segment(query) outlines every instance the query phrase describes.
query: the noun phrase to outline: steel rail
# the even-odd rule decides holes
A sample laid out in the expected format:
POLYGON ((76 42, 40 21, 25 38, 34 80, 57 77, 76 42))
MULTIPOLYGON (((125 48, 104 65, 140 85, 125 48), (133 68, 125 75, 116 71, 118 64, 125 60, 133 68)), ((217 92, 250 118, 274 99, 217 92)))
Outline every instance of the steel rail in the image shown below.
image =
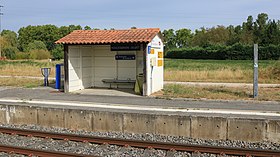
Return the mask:
POLYGON ((239 148, 229 147, 207 146, 200 145, 180 144, 175 143, 157 142, 144 141, 132 140, 112 138, 105 137, 91 136, 71 134, 56 133, 31 130, 20 129, 14 128, 10 128, 0 127, 0 132, 8 134, 15 134, 19 135, 49 138, 67 140, 82 142, 89 142, 99 144, 107 144, 123 146, 128 146, 142 148, 150 148, 166 150, 170 150, 183 151, 192 152, 211 153, 215 154, 236 155, 250 156, 269 157, 280 157, 280 150, 271 150, 251 149, 239 148))
POLYGON ((11 154, 20 154, 28 156, 32 156, 49 157, 81 157, 85 157, 86 155, 75 154, 64 152, 51 151, 47 150, 42 150, 36 149, 26 148, 15 146, 4 145, 0 145, 0 150, 1 152, 5 152, 11 154))

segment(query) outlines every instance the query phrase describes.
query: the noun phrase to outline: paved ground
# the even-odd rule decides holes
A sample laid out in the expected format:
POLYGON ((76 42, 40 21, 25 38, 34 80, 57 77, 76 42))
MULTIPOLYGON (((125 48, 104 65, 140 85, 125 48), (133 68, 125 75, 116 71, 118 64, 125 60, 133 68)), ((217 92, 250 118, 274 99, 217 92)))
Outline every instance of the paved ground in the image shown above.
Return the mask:
MULTIPOLYGON (((120 104, 135 105, 147 108, 155 107, 166 108, 189 109, 187 108, 198 109, 212 109, 225 110, 229 111, 234 110, 255 111, 280 113, 280 102, 269 102, 247 101, 224 101, 206 100, 202 100, 178 99, 170 100, 153 98, 149 97, 129 96, 116 96, 84 94, 79 94, 75 93, 67 94, 60 92, 52 88, 44 88, 44 87, 33 89, 6 87, 0 87, 0 99, 21 100, 38 100, 45 101, 43 100, 54 101, 68 101, 97 103, 116 104, 120 104)), ((102 92, 106 92, 106 90, 102 92)))

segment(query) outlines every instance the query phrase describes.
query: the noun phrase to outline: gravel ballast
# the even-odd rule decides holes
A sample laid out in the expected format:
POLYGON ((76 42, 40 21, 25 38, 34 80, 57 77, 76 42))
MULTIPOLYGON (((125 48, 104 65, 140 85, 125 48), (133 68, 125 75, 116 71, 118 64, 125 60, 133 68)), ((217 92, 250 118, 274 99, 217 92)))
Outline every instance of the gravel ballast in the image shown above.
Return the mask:
MULTIPOLYGON (((121 147, 113 145, 100 145, 88 143, 83 143, 79 142, 56 140, 50 139, 46 139, 31 137, 15 136, 3 134, 0 134, 0 140, 2 144, 20 146, 25 146, 29 148, 43 149, 56 151, 60 151, 72 153, 101 156, 109 156, 113 157, 122 156, 174 156, 189 156, 206 157, 211 156, 215 157, 221 155, 205 154, 191 154, 187 152, 177 152, 161 150, 149 149, 144 149, 128 147, 121 147)), ((280 143, 262 142, 252 143, 241 141, 217 140, 207 140, 195 139, 184 137, 168 136, 164 136, 153 134, 134 134, 130 133, 108 132, 99 132, 79 131, 75 131, 63 128, 48 128, 35 125, 23 125, 19 126, 13 125, 5 125, 1 124, 0 127, 18 128, 22 129, 35 130, 50 132, 63 133, 67 133, 81 135, 97 136, 104 137, 117 138, 137 140, 152 141, 157 142, 167 142, 200 145, 216 146, 229 147, 246 148, 257 149, 280 150, 280 143)))
POLYGON ((0 156, 3 157, 28 157, 28 156, 17 154, 10 154, 2 152, 0 152, 0 156))
MULTIPOLYGON (((41 138, 29 137, 14 135, 0 134, 0 138, 1 144, 6 145, 11 145, 19 147, 25 147, 33 149, 64 152, 71 153, 86 155, 91 155, 103 157, 160 157, 190 157, 194 156, 199 157, 206 157, 210 156, 213 157, 217 157, 220 155, 209 154, 203 153, 205 154, 196 153, 192 154, 187 152, 167 151, 163 150, 147 149, 142 149, 130 147, 121 147, 114 145, 107 145, 109 144, 99 145, 95 144, 78 142, 59 140, 47 139, 41 138)), ((11 156, 15 155, 7 154, 3 153, 3 156, 11 156)), ((16 155, 19 156, 21 155, 16 155)))

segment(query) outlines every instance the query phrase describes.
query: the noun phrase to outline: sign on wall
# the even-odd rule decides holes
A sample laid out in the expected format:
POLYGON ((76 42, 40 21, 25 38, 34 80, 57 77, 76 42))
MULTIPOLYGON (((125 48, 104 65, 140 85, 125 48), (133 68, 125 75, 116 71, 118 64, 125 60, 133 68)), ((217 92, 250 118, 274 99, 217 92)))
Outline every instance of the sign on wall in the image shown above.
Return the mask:
POLYGON ((133 51, 140 50, 140 44, 111 44, 111 51, 133 51))
POLYGON ((135 60, 135 55, 116 55, 115 58, 117 60, 135 60))
POLYGON ((151 46, 148 46, 148 54, 150 54, 151 50, 151 46))
POLYGON ((155 52, 156 51, 152 48, 151 47, 150 54, 154 54, 155 52))
POLYGON ((158 58, 163 58, 163 52, 158 52, 158 58))
POLYGON ((164 66, 163 65, 163 52, 159 51, 158 54, 158 67, 164 66))
POLYGON ((160 39, 158 38, 154 38, 151 43, 151 47, 154 48, 161 48, 162 44, 160 39))
POLYGON ((164 66, 163 65, 163 60, 158 60, 158 67, 164 66))

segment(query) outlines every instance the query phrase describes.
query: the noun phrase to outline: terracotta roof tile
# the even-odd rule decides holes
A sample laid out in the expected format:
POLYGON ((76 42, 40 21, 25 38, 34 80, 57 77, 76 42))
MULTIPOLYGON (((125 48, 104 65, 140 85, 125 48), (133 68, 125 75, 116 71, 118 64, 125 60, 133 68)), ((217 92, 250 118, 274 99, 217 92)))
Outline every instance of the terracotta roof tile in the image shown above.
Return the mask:
POLYGON ((101 44, 120 43, 125 43, 146 42, 151 42, 154 37, 160 32, 160 28, 147 28, 145 29, 139 29, 119 30, 77 30, 62 38, 55 42, 57 44, 101 44))

